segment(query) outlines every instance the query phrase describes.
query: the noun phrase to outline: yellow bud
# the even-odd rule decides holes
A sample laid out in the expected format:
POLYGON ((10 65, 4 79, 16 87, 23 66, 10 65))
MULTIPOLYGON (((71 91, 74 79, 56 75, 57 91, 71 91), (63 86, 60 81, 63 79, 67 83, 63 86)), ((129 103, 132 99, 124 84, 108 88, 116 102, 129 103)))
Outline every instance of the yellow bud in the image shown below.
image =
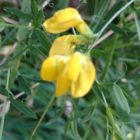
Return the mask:
POLYGON ((60 33, 66 31, 71 28, 74 27, 83 21, 81 17, 80 16, 80 15, 76 9, 72 8, 64 8, 66 9, 60 10, 54 14, 54 16, 46 20, 43 24, 44 27, 48 32, 53 33, 60 33))

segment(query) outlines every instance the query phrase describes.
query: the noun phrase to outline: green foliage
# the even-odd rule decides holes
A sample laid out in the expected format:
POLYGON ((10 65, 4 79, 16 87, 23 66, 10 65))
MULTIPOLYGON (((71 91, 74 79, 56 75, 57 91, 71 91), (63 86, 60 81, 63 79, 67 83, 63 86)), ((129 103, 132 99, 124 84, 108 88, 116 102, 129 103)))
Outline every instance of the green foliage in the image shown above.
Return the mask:
MULTIPOLYGON (((13 4, 12 1, 4 1, 0 2, 0 56, 0 93, 2 97, 0 95, 0 114, 1 118, 0 129, 0 140, 14 140, 32 140, 90 140, 140 140, 140 64, 140 1, 128 0, 79 0, 79 4, 75 5, 78 9, 83 18, 97 35, 95 42, 88 47, 91 48, 90 55, 96 67, 96 71, 97 75, 96 80, 90 92, 85 97, 78 99, 73 99, 68 96, 64 97, 54 98, 55 90, 55 84, 47 82, 41 80, 40 75, 40 67, 43 61, 48 55, 49 50, 53 41, 57 36, 44 31, 42 24, 44 20, 54 14, 54 12, 65 7, 68 7, 70 0, 51 1, 43 8, 44 0, 23 0, 17 4, 13 4), (6 110, 6 108, 2 103, 10 102, 10 107, 6 115, 1 109, 6 110), (68 106, 65 104, 68 100, 72 105, 68 106), (71 113, 67 112, 69 108, 73 109, 71 113), (99 40, 103 35, 105 40, 99 40), (2 100, 3 96, 4 96, 6 100, 2 100)), ((85 52, 84 48, 80 47, 81 51, 85 52)), ((68 33, 72 33, 71 29, 68 33)))

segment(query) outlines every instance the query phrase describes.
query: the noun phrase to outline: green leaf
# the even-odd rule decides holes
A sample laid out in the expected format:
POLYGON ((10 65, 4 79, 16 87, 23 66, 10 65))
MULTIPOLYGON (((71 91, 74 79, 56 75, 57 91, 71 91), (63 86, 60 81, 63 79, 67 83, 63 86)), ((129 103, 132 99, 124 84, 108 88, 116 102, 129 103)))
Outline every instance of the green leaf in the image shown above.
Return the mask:
POLYGON ((41 25, 43 18, 44 20, 44 15, 42 10, 40 9, 39 11, 39 8, 37 7, 39 7, 36 1, 37 0, 32 0, 31 3, 31 9, 34 17, 33 20, 32 25, 33 23, 33 27, 35 27, 35 28, 41 25))
MULTIPOLYGON (((25 13, 30 14, 31 12, 31 1, 29 0, 24 0, 23 2, 22 0, 21 7, 21 11, 25 13)), ((19 28, 17 33, 17 37, 18 41, 22 41, 22 40, 26 39, 27 36, 29 32, 27 29, 19 28)), ((26 25, 27 25, 30 23, 28 22, 24 19, 22 19, 21 18, 20 23, 24 24, 23 23, 26 25)))
POLYGON ((12 98, 10 100, 12 105, 18 110, 27 116, 35 119, 36 117, 37 119, 35 112, 34 112, 30 109, 27 107, 26 106, 24 103, 18 100, 16 100, 12 98))
POLYGON ((38 13, 38 6, 36 1, 35 0, 31 0, 31 9, 34 16, 36 16, 38 13))
MULTIPOLYGON (((28 50, 28 46, 24 46, 21 48, 17 48, 15 51, 14 56, 10 58, 10 61, 14 61, 15 59, 15 61, 20 58, 23 54, 24 53, 28 50)), ((19 44, 19 46, 20 46, 20 45, 19 44)))
POLYGON ((52 39, 47 35, 48 34, 38 29, 37 29, 35 30, 34 31, 34 32, 37 37, 44 46, 45 44, 45 49, 46 47, 47 45, 48 47, 51 46, 52 42, 52 39))
POLYGON ((119 128, 117 123, 114 119, 113 114, 112 116, 112 112, 110 108, 111 107, 106 107, 106 112, 110 122, 112 124, 113 128, 112 132, 113 131, 115 131, 117 135, 118 138, 119 136, 119 140, 124 140, 125 139, 123 134, 121 132, 120 128, 119 128))
POLYGON ((123 93, 122 89, 116 84, 115 85, 114 83, 112 92, 114 103, 115 101, 115 105, 121 109, 123 111, 127 113, 130 113, 130 108, 126 98, 123 93))
POLYGON ((40 11, 37 11, 39 12, 35 15, 34 16, 33 23, 32 23, 35 28, 39 26, 41 26, 41 24, 43 20, 44 17, 43 12, 41 9, 40 11))
POLYGON ((0 31, 1 33, 4 29, 5 25, 4 26, 5 22, 0 16, 0 31))
POLYGON ((10 75, 9 80, 9 84, 8 88, 11 89, 12 88, 17 74, 17 70, 18 68, 16 64, 14 64, 19 61, 17 61, 15 62, 14 61, 10 68, 10 75))
POLYGON ((31 20, 32 18, 33 17, 29 14, 23 12, 18 9, 9 7, 5 7, 5 11, 12 15, 16 16, 25 20, 26 19, 27 20, 31 20))

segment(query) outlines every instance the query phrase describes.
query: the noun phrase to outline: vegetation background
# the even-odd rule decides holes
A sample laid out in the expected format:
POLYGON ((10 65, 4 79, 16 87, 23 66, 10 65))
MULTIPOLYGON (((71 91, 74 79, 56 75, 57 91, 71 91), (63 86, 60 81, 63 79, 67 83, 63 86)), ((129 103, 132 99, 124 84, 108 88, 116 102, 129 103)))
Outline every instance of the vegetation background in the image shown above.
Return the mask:
MULTIPOLYGON (((140 0, 51 0, 0 0, 0 103, 0 140, 73 140, 140 140, 140 0), (42 61, 47 57, 49 49, 54 39, 59 36, 45 32, 42 27, 42 22, 49 17, 53 15, 55 11, 70 6, 77 8, 85 21, 86 21, 97 37, 92 45, 91 57, 96 67, 97 73, 97 77, 92 89, 88 95, 79 99, 73 99, 69 97, 54 98, 55 87, 53 83, 44 82, 40 78, 39 72, 42 61), (39 121, 41 116, 43 121, 39 121)), ((83 47, 83 53, 87 48, 87 46, 83 47)), ((72 32, 71 30, 67 32, 72 32)))

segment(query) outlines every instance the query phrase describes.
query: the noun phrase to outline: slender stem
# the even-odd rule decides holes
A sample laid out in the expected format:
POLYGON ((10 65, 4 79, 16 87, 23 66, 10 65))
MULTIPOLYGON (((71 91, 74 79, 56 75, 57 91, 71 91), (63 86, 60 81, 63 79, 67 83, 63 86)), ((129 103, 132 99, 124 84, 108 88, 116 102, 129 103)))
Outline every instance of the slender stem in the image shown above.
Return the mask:
MULTIPOLYGON (((2 115, 2 116, 0 124, 0 140, 2 140, 3 131, 4 127, 5 117, 6 113, 7 101, 7 97, 5 96, 3 96, 3 103, 4 101, 2 108, 2 113, 1 111, 2 115)), ((9 87, 9 83, 10 73, 10 69, 8 69, 7 77, 6 88, 8 91, 9 87)))
POLYGON ((106 122, 107 120, 106 125, 107 130, 106 133, 106 140, 110 139, 109 138, 109 126, 108 117, 107 119, 106 122))
POLYGON ((136 0, 132 0, 130 1, 124 6, 113 15, 110 19, 103 27, 100 31, 95 41, 94 40, 94 44, 88 49, 91 50, 95 47, 95 45, 96 43, 100 37, 106 29, 117 16, 128 7, 136 0))
POLYGON ((1 111, 2 116, 1 117, 0 130, 0 140, 2 140, 2 138, 4 126, 5 119, 6 111, 5 112, 7 105, 7 97, 4 96, 3 99, 3 103, 4 101, 2 108, 2 113, 1 111))
POLYGON ((0 34, 0 49, 2 46, 2 38, 0 34))
POLYGON ((39 120, 36 125, 35 128, 34 128, 32 133, 28 140, 32 140, 32 139, 40 125, 44 118, 46 113, 48 112, 48 110, 52 104, 55 98, 55 95, 53 95, 50 101, 45 108, 45 109, 39 120))
POLYGON ((108 106, 108 104, 105 97, 103 92, 101 91, 100 91, 104 102, 106 109, 108 106))
POLYGON ((93 102, 91 107, 93 108, 92 113, 91 113, 89 122, 87 126, 87 128, 83 137, 83 140, 87 140, 91 129, 90 127, 92 126, 93 120, 91 119, 95 116, 93 116, 98 103, 98 97, 97 100, 94 102, 93 102))
POLYGON ((115 39, 114 43, 111 49, 107 62, 105 66, 105 68, 101 77, 102 80, 104 80, 108 71, 109 67, 111 63, 112 59, 116 46, 118 38, 118 34, 115 39))
POLYGON ((87 127, 86 131, 84 135, 83 140, 87 140, 90 132, 91 130, 91 128, 90 128, 92 124, 92 121, 90 121, 87 127))
POLYGON ((2 23, 1 25, 0 23, 0 27, 3 26, 1 27, 5 26, 8 27, 21 28, 25 29, 32 30, 33 28, 27 25, 23 25, 15 24, 2 23))
POLYGON ((137 29, 138 36, 139 38, 139 42, 140 40, 140 28, 138 18, 136 13, 134 13, 134 17, 137 29))

